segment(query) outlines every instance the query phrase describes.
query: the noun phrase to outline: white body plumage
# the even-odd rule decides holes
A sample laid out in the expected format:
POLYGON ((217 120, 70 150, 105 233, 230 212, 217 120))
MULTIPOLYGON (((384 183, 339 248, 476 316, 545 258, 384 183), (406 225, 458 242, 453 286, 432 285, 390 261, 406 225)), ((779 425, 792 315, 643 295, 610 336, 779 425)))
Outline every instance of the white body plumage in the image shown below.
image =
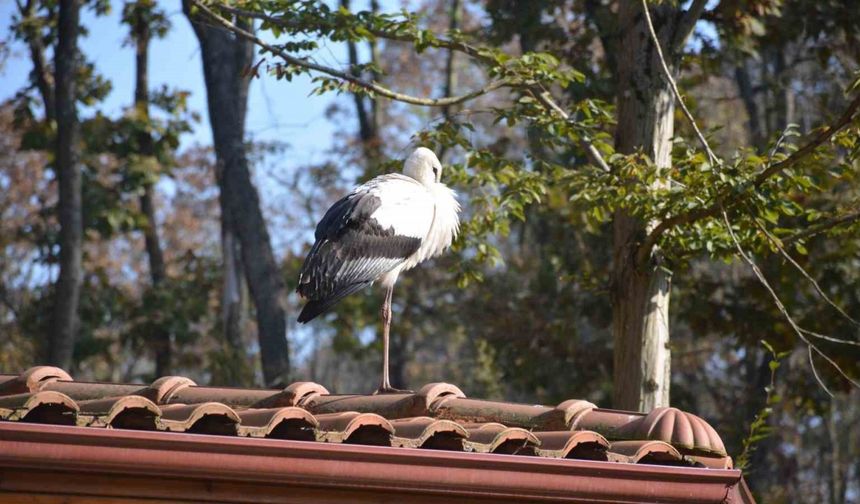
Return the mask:
POLYGON ((406 161, 403 174, 390 174, 379 176, 360 186, 332 206, 317 226, 315 243, 303 265, 299 280, 298 292, 309 301, 299 318, 301 322, 307 321, 326 310, 343 297, 377 281, 387 288, 393 287, 400 273, 446 250, 457 236, 460 209, 455 192, 440 182, 442 167, 434 153, 427 148, 418 148, 406 161))
POLYGON ((379 196, 382 202, 381 206, 371 215, 384 228, 391 227, 396 235, 409 236, 422 239, 418 249, 398 265, 379 277, 378 281, 386 287, 394 284, 400 272, 408 270, 422 262, 440 254, 450 247, 458 232, 459 224, 459 205, 454 191, 443 184, 435 181, 425 185, 410 177, 398 174, 389 174, 374 179, 361 187, 379 196))

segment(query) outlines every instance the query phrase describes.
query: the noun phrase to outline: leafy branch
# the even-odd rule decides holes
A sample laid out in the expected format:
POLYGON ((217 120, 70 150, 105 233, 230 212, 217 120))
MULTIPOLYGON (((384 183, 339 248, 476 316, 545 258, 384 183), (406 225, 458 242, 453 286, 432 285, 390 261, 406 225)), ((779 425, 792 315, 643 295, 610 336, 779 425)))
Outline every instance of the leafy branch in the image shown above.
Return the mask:
MULTIPOLYGON (((317 31, 331 36, 334 40, 361 37, 376 37, 415 44, 417 52, 430 47, 462 52, 487 67, 488 73, 496 78, 485 85, 468 93, 457 96, 437 98, 424 98, 394 91, 375 82, 367 81, 350 72, 346 72, 291 55, 285 50, 268 43, 215 12, 201 0, 190 0, 190 3, 202 11, 208 19, 257 45, 269 53, 278 57, 294 67, 320 73, 352 85, 351 91, 362 90, 374 95, 409 104, 430 107, 448 107, 463 103, 502 88, 518 89, 531 96, 542 106, 545 113, 559 117, 566 122, 572 122, 572 118, 553 98, 541 82, 558 84, 564 87, 572 80, 580 80, 584 77, 577 71, 561 69, 556 59, 546 54, 526 54, 519 58, 514 58, 497 49, 473 46, 461 40, 439 37, 426 30, 419 30, 414 23, 414 18, 408 17, 404 23, 397 23, 384 16, 356 15, 344 10, 336 12, 333 20, 320 15, 313 15, 303 23, 284 17, 278 17, 216 3, 217 8, 235 16, 257 19, 295 34, 310 30, 308 23, 317 31)), ((579 143, 590 161, 604 171, 609 171, 609 166, 588 135, 580 135, 579 143)), ((341 90, 339 82, 323 80, 322 90, 341 90)))
POLYGON ((394 91, 374 82, 369 82, 354 75, 343 71, 290 55, 287 51, 269 44, 250 32, 239 27, 216 13, 199 0, 191 0, 191 4, 205 13, 209 19, 245 39, 254 43, 271 54, 279 57, 291 65, 325 74, 379 96, 414 105, 438 107, 456 105, 473 99, 506 86, 511 86, 512 82, 508 79, 504 78, 492 81, 480 88, 459 96, 436 98, 422 98, 394 91))
POLYGON ((801 231, 787 237, 781 238, 782 244, 789 244, 796 241, 803 240, 830 230, 836 227, 847 225, 860 221, 860 209, 827 219, 812 225, 801 231))
MULTIPOLYGON (((404 26, 391 22, 380 15, 378 20, 364 18, 359 31, 371 36, 396 41, 418 44, 420 49, 427 47, 450 50, 462 53, 486 64, 497 62, 500 54, 489 48, 479 48, 459 40, 445 39, 419 29, 411 24, 404 26)), ((276 26, 294 34, 306 31, 307 24, 285 16, 277 17, 260 12, 237 8, 229 5, 219 4, 217 8, 236 16, 250 18, 259 20, 270 25, 276 26)), ((320 16, 315 16, 314 21, 317 26, 329 25, 334 30, 336 26, 345 27, 350 26, 362 21, 360 17, 346 10, 341 10, 336 13, 338 19, 333 23, 328 23, 320 16)))
POLYGON ((765 404, 752 421, 747 435, 742 441, 743 450, 736 460, 735 468, 747 473, 749 468, 752 454, 757 448, 757 443, 771 435, 773 429, 768 423, 768 419, 773 411, 773 406, 781 401, 780 396, 775 393, 775 386, 776 372, 780 366, 780 361, 791 353, 787 351, 777 352, 766 340, 761 340, 761 344, 766 348, 771 355, 771 359, 768 364, 770 371, 770 382, 765 388, 766 395, 765 404))
POLYGON ((745 196, 758 189, 767 181, 774 176, 787 170, 814 153, 820 146, 830 141, 835 135, 853 122, 860 108, 860 94, 858 94, 841 115, 838 120, 822 129, 816 136, 799 149, 783 160, 766 168, 751 180, 734 187, 729 187, 725 189, 715 197, 713 203, 703 208, 699 208, 667 218, 658 224, 643 241, 643 247, 649 248, 654 246, 667 231, 685 225, 690 225, 707 218, 718 217, 723 209, 730 209, 741 201, 745 196))

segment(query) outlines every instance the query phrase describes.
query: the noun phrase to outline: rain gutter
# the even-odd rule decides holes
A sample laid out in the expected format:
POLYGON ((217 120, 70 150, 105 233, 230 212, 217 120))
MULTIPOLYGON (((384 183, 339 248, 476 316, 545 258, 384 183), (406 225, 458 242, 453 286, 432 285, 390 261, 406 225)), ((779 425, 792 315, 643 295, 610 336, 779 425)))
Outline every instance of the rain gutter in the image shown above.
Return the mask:
POLYGON ((555 502, 752 503, 739 471, 517 456, 251 438, 0 422, 0 502, 4 496, 59 495, 145 499, 233 502, 378 502, 382 498, 395 502, 555 502))

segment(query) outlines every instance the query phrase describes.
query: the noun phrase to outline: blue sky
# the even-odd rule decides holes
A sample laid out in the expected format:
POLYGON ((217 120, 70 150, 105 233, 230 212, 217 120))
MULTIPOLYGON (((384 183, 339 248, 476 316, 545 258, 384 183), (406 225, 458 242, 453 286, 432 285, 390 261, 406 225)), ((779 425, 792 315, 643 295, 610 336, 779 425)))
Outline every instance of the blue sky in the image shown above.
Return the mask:
MULTIPOLYGON (((337 97, 307 97, 312 88, 309 78, 298 78, 289 83, 264 75, 252 82, 248 110, 247 131, 254 140, 279 140, 292 146, 284 162, 294 166, 319 159, 328 147, 335 132, 335 126, 324 117, 325 108, 337 97)), ((183 139, 183 146, 211 143, 211 133, 206 112, 206 97, 197 39, 182 11, 179 0, 170 0, 160 4, 168 14, 172 27, 166 38, 153 41, 150 51, 150 87, 154 89, 166 84, 173 88, 191 91, 189 106, 200 114, 202 119, 192 134, 183 139)), ((82 14, 82 23, 89 28, 89 35, 80 41, 81 50, 94 62, 98 71, 113 82, 113 91, 101 108, 107 115, 117 115, 131 103, 134 86, 134 57, 132 48, 123 44, 127 37, 127 27, 119 22, 122 3, 115 0, 112 11, 108 16, 97 17, 87 8, 82 14)), ((0 73, 0 102, 13 96, 26 82, 31 66, 24 46, 17 42, 11 48, 13 53, 0 73)), ((321 48, 314 56, 321 61, 338 66, 346 61, 346 50, 338 44, 330 44, 321 48)), ((9 40, 8 21, 16 11, 15 3, 10 0, 0 1, 0 39, 9 40)))

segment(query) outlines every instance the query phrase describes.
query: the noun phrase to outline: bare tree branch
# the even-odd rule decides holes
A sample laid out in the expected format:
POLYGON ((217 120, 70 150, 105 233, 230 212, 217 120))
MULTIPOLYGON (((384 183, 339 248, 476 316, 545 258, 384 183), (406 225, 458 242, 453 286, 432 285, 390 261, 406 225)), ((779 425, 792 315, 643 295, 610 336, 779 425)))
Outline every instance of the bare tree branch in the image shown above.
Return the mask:
POLYGON ((834 395, 824 383, 817 371, 813 358, 813 346, 809 345, 807 348, 808 361, 813 374, 816 380, 821 387, 827 394, 827 395, 833 399, 834 395))
MULTIPOLYGON (((798 336, 808 347, 809 359, 811 369, 816 380, 822 388, 832 398, 832 394, 818 374, 812 358, 812 352, 813 350, 823 356, 844 376, 845 375, 839 366, 828 357, 823 354, 806 336, 804 330, 797 324, 784 305, 753 259, 748 255, 741 245, 732 228, 725 211, 721 212, 723 221, 734 244, 739 254, 751 268, 759 281, 765 288, 772 298, 778 310, 788 322, 790 326, 798 336)), ((856 385, 855 382, 846 376, 847 379, 856 385)))
POLYGON ((822 334, 802 328, 800 329, 803 333, 816 338, 836 343, 845 344, 855 346, 860 346, 860 342, 856 341, 849 340, 845 340, 822 334))
POLYGON ((860 388, 860 384, 855 380, 846 374, 846 372, 830 357, 824 353, 816 346, 812 346, 811 348, 828 362, 840 375, 852 385, 857 388, 860 388))

